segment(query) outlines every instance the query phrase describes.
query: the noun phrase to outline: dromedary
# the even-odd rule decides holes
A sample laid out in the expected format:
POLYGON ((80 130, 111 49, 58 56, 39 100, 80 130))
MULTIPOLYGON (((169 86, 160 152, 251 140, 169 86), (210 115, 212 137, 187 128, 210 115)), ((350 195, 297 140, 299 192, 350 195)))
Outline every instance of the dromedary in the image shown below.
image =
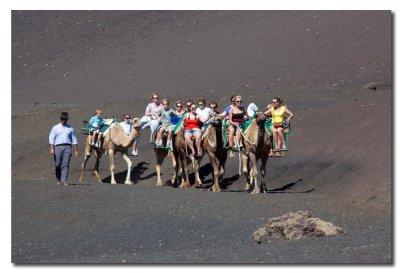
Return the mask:
POLYGON ((208 154, 211 166, 211 170, 213 179, 213 184, 211 188, 212 191, 217 192, 221 191, 219 184, 224 174, 224 168, 227 158, 227 149, 223 147, 223 133, 222 122, 221 118, 217 117, 212 117, 210 120, 209 125, 206 132, 205 131, 204 140, 202 144, 203 150, 208 154))
POLYGON ((265 114, 261 112, 257 112, 253 119, 246 130, 243 137, 242 160, 243 172, 246 176, 247 180, 245 190, 250 190, 250 188, 254 182, 254 187, 252 193, 258 193, 262 192, 266 193, 267 189, 265 185, 266 164, 268 159, 269 152, 272 147, 272 143, 269 135, 267 131, 264 126, 266 119, 265 114), (257 161, 261 158, 261 164, 260 168, 261 172, 261 181, 260 188, 258 187, 257 178, 258 174, 257 167, 257 161), (251 169, 249 174, 250 165, 251 161, 251 169))
POLYGON ((110 160, 111 184, 116 184, 114 176, 115 165, 114 162, 114 155, 118 152, 120 152, 126 162, 128 166, 127 174, 126 178, 125 183, 131 185, 132 183, 130 176, 131 169, 132 163, 127 155, 127 151, 133 144, 133 139, 139 137, 140 126, 139 119, 135 118, 132 122, 132 129, 130 135, 126 135, 122 127, 115 123, 110 126, 107 133, 104 137, 102 146, 99 148, 90 146, 90 136, 87 137, 85 145, 85 157, 82 166, 80 181, 81 183, 83 180, 83 176, 85 167, 90 156, 93 150, 95 155, 96 160, 94 168, 94 172, 99 182, 102 182, 99 173, 99 161, 103 153, 108 154, 110 160))
POLYGON ((195 182, 194 187, 198 187, 202 185, 201 180, 199 174, 199 167, 202 157, 188 156, 187 153, 187 148, 185 142, 184 134, 184 130, 183 125, 176 133, 174 138, 173 145, 173 151, 176 162, 175 168, 175 172, 173 178, 173 180, 178 177, 179 165, 182 169, 182 177, 181 188, 187 188, 191 186, 189 180, 189 164, 192 163, 193 165, 195 177, 195 182))
MULTIPOLYGON (((162 182, 161 175, 161 166, 166 156, 167 156, 171 157, 173 166, 174 169, 178 167, 176 165, 177 163, 175 157, 172 151, 173 150, 162 149, 164 148, 157 148, 155 145, 154 150, 154 151, 156 155, 156 162, 157 182, 156 186, 163 186, 166 184, 162 182)), ((174 171, 174 175, 172 179, 171 180, 172 185, 176 185, 176 173, 178 173, 174 171)), ((167 135, 163 136, 163 143, 167 142, 166 141, 167 135)), ((172 144, 175 140, 175 136, 174 135, 172 138, 172 144)), ((155 142, 156 133, 155 135, 154 133, 153 140, 155 142)))

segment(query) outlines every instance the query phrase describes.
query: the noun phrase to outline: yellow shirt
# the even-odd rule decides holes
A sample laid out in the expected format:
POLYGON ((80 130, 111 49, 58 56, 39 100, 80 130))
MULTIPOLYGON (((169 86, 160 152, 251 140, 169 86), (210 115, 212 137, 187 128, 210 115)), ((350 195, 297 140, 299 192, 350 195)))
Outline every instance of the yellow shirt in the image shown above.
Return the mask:
POLYGON ((283 122, 284 118, 284 115, 286 110, 286 106, 281 106, 279 109, 275 110, 274 107, 271 108, 272 120, 273 123, 278 122, 283 122))

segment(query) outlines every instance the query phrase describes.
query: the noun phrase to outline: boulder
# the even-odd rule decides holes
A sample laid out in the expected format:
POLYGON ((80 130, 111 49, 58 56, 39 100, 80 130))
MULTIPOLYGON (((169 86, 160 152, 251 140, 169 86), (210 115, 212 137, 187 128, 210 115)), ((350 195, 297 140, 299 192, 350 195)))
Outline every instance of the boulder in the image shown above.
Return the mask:
POLYGON ((257 243, 268 242, 272 240, 297 240, 312 237, 318 237, 333 236, 341 233, 345 233, 343 229, 335 226, 331 223, 314 217, 312 213, 308 211, 299 211, 294 213, 290 212, 279 217, 270 218, 267 222, 265 226, 257 230, 253 234, 253 238, 257 243))

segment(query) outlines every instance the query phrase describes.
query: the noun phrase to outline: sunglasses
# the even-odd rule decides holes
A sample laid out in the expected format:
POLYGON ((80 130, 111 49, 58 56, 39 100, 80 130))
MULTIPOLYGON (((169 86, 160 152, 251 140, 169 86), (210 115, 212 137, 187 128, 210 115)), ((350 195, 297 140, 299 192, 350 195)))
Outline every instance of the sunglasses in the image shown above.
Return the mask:
POLYGON ((243 102, 240 100, 238 101, 234 101, 238 103, 243 102))
POLYGON ((176 105, 177 108, 181 108, 183 106, 181 105, 176 105))
POLYGON ((125 119, 130 119, 130 117, 125 117, 125 119))
POLYGON ((277 102, 276 101, 272 101, 271 103, 276 104, 277 102))
POLYGON ((197 110, 196 109, 195 107, 193 107, 189 109, 193 110, 197 110))
POLYGON ((154 97, 151 99, 158 99, 160 97, 154 97))
POLYGON ((205 104, 203 103, 198 103, 199 106, 203 106, 205 104))

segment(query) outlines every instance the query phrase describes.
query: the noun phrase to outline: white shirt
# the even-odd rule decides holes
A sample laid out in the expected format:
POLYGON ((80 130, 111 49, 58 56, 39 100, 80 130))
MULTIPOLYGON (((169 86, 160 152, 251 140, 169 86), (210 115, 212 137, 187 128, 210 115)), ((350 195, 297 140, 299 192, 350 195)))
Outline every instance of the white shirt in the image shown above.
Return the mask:
POLYGON ((212 113, 212 110, 210 108, 206 107, 202 110, 199 108, 196 109, 196 114, 200 115, 203 119, 208 119, 210 114, 212 113))
POLYGON ((75 133, 74 128, 68 124, 65 124, 64 126, 60 123, 52 127, 49 137, 49 144, 59 145, 60 144, 77 144, 77 139, 75 133))
POLYGON ((124 121, 120 123, 119 124, 123 129, 125 133, 125 134, 129 135, 131 132, 131 123, 129 122, 124 121))

